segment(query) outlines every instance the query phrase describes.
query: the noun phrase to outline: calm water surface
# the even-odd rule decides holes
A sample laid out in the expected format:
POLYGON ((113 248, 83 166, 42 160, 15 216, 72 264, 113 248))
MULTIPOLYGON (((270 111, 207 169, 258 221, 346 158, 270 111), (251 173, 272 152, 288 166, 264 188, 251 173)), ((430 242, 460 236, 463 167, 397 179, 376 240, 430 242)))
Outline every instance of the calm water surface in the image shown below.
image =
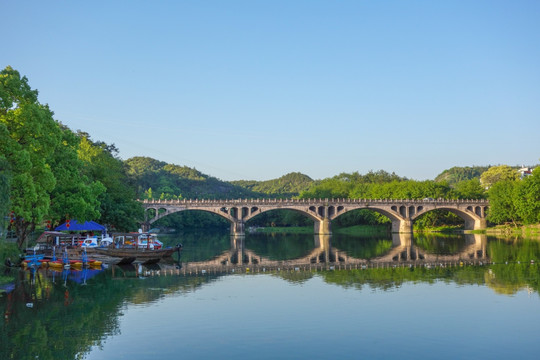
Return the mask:
MULTIPOLYGON (((67 271, 56 273, 47 270, 14 272, 15 281, 0 294, 0 306, 5 313, 0 335, 2 359, 107 359, 248 358, 252 359, 405 358, 538 358, 538 338, 540 330, 539 266, 540 242, 527 239, 493 239, 478 235, 437 237, 415 236, 316 237, 305 235, 249 235, 242 241, 231 241, 228 235, 184 234, 181 238, 184 248, 180 261, 156 266, 112 266, 100 271, 67 271)), ((165 239, 171 246, 180 240, 172 237, 165 239)))

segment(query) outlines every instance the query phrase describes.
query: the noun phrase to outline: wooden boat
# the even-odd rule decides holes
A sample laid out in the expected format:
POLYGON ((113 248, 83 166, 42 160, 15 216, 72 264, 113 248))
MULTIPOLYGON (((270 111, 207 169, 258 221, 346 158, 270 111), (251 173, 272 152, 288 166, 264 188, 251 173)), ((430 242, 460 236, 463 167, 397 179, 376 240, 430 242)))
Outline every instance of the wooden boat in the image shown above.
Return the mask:
POLYGON ((163 248, 162 244, 157 238, 156 234, 139 231, 131 233, 117 233, 112 235, 113 245, 106 247, 95 247, 91 249, 93 254, 98 254, 120 259, 120 264, 128 264, 137 260, 146 263, 156 263, 165 258, 170 258, 174 252, 179 252, 183 246, 180 243, 174 247, 163 248))
POLYGON ((94 248, 95 253, 125 260, 123 263, 128 263, 127 259, 132 259, 131 262, 138 260, 145 262, 157 262, 162 259, 171 257, 173 253, 178 251, 182 248, 178 246, 175 247, 158 249, 136 248, 116 248, 112 247, 104 248, 94 248))

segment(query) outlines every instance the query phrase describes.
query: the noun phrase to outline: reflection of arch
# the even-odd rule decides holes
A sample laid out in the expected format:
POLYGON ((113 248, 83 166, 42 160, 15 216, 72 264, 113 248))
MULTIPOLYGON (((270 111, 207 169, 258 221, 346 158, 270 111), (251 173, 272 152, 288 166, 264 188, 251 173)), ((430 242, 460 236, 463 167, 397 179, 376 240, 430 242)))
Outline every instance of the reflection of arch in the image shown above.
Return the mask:
POLYGON ((432 265, 449 264, 456 264, 464 261, 482 263, 488 260, 486 252, 487 236, 482 234, 465 234, 468 245, 459 253, 450 255, 431 254, 415 246, 413 236, 406 233, 397 233, 392 235, 393 246, 388 253, 375 258, 363 259, 352 257, 345 252, 332 246, 330 235, 314 235, 314 249, 301 258, 289 260, 272 260, 260 255, 249 249, 245 249, 245 242, 243 237, 231 237, 231 248, 220 255, 208 261, 183 263, 184 268, 188 270, 192 269, 196 272, 200 269, 212 269, 216 272, 232 272, 236 267, 243 266, 252 268, 256 267, 262 269, 287 269, 322 265, 335 266, 344 266, 349 268, 386 266, 399 264, 418 265, 427 264, 432 265))

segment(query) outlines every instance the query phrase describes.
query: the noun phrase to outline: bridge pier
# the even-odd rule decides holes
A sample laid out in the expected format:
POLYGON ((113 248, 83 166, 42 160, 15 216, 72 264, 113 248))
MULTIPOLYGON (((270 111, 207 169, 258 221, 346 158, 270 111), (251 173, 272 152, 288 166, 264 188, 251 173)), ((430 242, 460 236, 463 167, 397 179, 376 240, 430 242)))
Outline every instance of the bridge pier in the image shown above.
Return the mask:
POLYGON ((326 235, 330 235, 332 234, 331 229, 331 222, 330 220, 325 218, 325 219, 318 221, 314 221, 314 232, 315 234, 326 235))
POLYGON ((465 221, 465 230, 483 230, 487 228, 487 220, 484 218, 480 219, 468 220, 465 221))
POLYGON ((402 220, 393 220, 392 223, 392 232, 395 233, 412 233, 413 231, 413 221, 408 219, 404 219, 402 220))

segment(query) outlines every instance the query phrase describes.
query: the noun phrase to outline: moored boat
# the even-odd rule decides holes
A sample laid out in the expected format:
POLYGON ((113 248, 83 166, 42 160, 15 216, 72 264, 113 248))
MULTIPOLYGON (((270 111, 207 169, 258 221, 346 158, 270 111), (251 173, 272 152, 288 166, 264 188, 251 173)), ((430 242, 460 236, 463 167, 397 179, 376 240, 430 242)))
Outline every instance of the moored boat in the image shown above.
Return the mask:
POLYGON ((162 259, 171 257, 173 253, 178 251, 182 247, 178 247, 164 248, 156 250, 141 248, 115 248, 111 247, 107 248, 95 248, 94 252, 99 254, 117 258, 121 258, 127 260, 128 259, 132 259, 131 263, 135 260, 139 260, 143 262, 157 262, 162 259))
POLYGON ((140 232, 112 234, 113 244, 107 247, 96 247, 92 248, 92 253, 96 254, 105 255, 110 257, 119 258, 121 263, 127 264, 137 260, 146 263, 156 263, 165 258, 170 258, 172 254, 181 250, 182 246, 179 244, 175 247, 171 247, 163 248, 163 244, 158 240, 156 234, 139 231, 140 232))

